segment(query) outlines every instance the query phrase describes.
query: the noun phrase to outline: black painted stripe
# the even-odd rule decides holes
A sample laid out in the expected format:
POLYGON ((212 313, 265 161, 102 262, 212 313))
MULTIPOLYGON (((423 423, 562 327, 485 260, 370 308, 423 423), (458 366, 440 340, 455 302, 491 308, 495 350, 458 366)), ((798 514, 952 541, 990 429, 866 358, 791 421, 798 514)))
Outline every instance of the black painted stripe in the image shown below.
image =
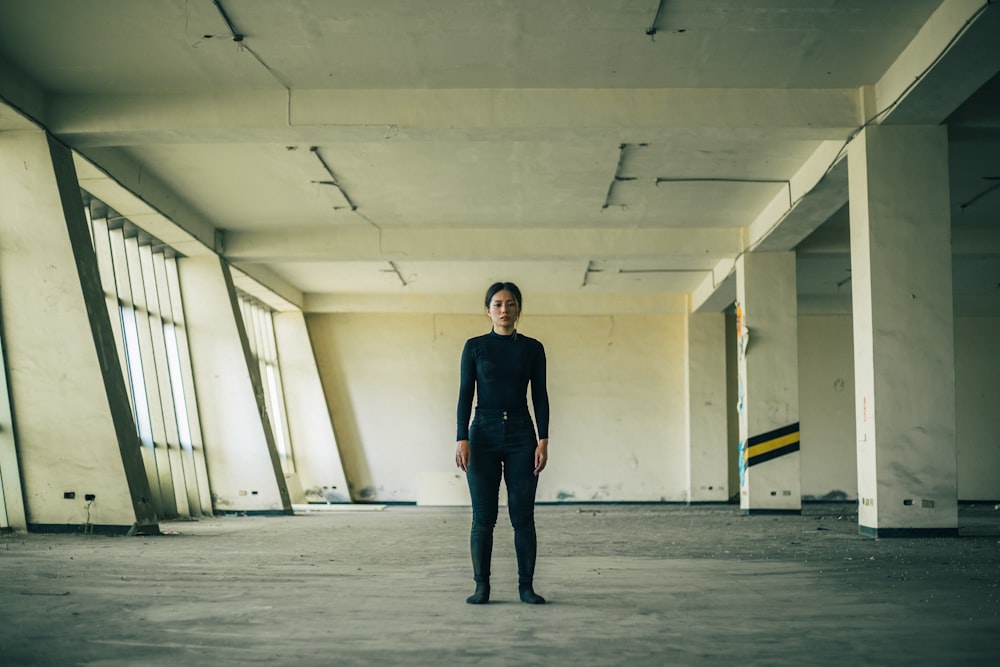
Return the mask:
POLYGON ((800 431, 800 423, 796 422, 787 426, 765 433, 755 436, 748 438, 747 446, 750 447, 796 432, 800 431))
POLYGON ((800 442, 799 421, 786 426, 749 438, 746 450, 746 466, 749 467, 775 459, 800 450, 800 442))

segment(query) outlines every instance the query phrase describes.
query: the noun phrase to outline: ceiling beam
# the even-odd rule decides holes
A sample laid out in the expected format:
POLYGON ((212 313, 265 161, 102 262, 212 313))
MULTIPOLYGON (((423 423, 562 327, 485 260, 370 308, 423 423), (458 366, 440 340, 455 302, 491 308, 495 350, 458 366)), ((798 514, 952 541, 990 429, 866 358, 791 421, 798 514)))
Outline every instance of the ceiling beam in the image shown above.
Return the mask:
POLYGON ((25 129, 26 118, 37 122, 45 117, 46 111, 46 99, 43 90, 21 70, 6 60, 0 57, 0 131, 15 129, 25 129))
MULTIPOLYGON (((525 311, 524 320, 529 322, 532 316, 585 316, 658 315, 684 315, 687 311, 687 296, 680 294, 594 294, 581 289, 578 293, 532 293, 530 309, 525 311)), ((477 315, 486 312, 477 308, 482 305, 478 295, 471 299, 468 293, 454 294, 392 294, 306 293, 302 311, 309 313, 422 313, 477 315)))
POLYGON ((647 141, 673 137, 705 137, 723 139, 779 138, 798 140, 841 139, 861 122, 858 97, 854 89, 490 89, 418 90, 231 91, 197 94, 130 95, 57 95, 49 99, 46 123, 52 132, 75 147, 132 145, 145 143, 282 142, 315 144, 330 141, 366 141, 439 139, 443 134, 462 140, 538 140, 586 136, 613 129, 620 141, 647 141))
POLYGON ((755 251, 785 251, 793 249, 847 203, 848 197, 847 161, 843 159, 846 142, 829 141, 823 143, 810 157, 796 173, 791 180, 788 193, 781 193, 757 216, 748 228, 748 247, 755 251))
POLYGON ((487 252, 492 259, 537 260, 654 258, 659 261, 692 260, 711 266, 721 258, 734 256, 741 249, 742 233, 739 228, 693 229, 662 228, 640 229, 520 229, 515 234, 505 229, 386 229, 359 228, 353 229, 307 230, 292 234, 285 230, 254 232, 226 232, 223 241, 223 254, 229 260, 243 263, 285 261, 478 260, 487 252))
POLYGON ((234 265, 233 278, 235 287, 256 298, 274 310, 282 312, 301 309, 304 302, 304 295, 299 289, 292 285, 265 266, 260 264, 248 265, 250 266, 234 265))
POLYGON ((188 256, 220 252, 221 234, 173 190, 118 151, 112 151, 100 161, 100 166, 83 153, 75 159, 81 188, 86 190, 122 215, 128 217, 161 240, 171 244, 175 249, 188 256))
POLYGON ((941 123, 969 97, 1000 70, 1000 8, 997 3, 983 0, 945 0, 875 86, 874 109, 868 108, 865 120, 873 118, 882 123, 936 125, 941 123))

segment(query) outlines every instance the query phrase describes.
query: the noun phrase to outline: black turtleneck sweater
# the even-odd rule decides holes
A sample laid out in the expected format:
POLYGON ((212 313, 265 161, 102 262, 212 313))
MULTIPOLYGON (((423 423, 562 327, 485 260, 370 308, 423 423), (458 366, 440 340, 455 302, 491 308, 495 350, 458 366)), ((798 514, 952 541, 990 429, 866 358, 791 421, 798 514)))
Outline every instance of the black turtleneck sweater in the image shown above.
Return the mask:
POLYGON ((460 385, 457 415, 457 440, 467 440, 474 393, 477 398, 477 406, 484 409, 515 410, 527 409, 527 390, 530 381, 532 402, 538 438, 548 439, 549 407, 546 383, 546 361, 543 345, 537 340, 516 332, 508 337, 492 331, 487 334, 469 339, 466 343, 461 357, 460 385))

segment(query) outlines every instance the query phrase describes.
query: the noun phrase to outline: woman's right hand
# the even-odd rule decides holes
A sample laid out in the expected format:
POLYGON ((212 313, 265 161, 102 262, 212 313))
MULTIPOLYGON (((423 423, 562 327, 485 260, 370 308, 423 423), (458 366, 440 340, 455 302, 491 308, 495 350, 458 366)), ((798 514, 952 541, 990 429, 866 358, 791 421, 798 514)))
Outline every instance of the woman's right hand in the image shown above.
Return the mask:
POLYGON ((470 458, 470 449, 468 440, 461 440, 457 442, 455 458, 457 467, 464 472, 467 472, 470 458))

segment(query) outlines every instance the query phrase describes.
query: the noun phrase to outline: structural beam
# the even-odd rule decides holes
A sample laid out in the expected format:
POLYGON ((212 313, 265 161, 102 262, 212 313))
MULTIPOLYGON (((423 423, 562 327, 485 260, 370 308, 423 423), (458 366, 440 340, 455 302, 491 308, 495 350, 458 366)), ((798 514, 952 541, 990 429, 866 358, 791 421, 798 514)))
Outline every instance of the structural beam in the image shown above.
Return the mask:
MULTIPOLYGON (((594 294, 581 290, 574 294, 560 293, 556 294, 532 293, 531 315, 575 315, 600 316, 657 314, 664 315, 684 315, 687 311, 687 297, 682 294, 670 294, 666 293, 638 295, 606 294, 594 294)), ((467 314, 476 308, 479 303, 470 299, 468 293, 456 294, 410 294, 308 293, 304 297, 303 311, 307 313, 414 313, 467 314)))
POLYGON ((126 388, 77 179, 69 151, 44 132, 0 132, 0 214, 4 228, 0 240, 0 300, 3 306, 4 348, 27 524, 30 530, 95 531, 123 534, 132 530, 158 533, 157 518, 153 511, 149 483, 144 474, 139 441, 126 388))
POLYGON ((519 229, 515 235, 504 229, 386 229, 379 233, 374 228, 358 228, 329 229, 290 234, 286 231, 230 232, 224 236, 223 252, 229 260, 240 263, 325 260, 366 261, 393 259, 420 260, 480 260, 483 256, 483 248, 488 245, 491 258, 525 260, 577 260, 581 257, 626 259, 635 258, 685 259, 711 263, 740 252, 742 231, 735 229, 519 229), (505 239, 502 244, 495 243, 498 237, 505 239))
POLYGON ((853 89, 417 89, 385 90, 224 91, 196 94, 112 95, 58 95, 51 98, 45 125, 78 148, 153 143, 207 143, 233 141, 292 142, 369 141, 437 138, 443 130, 454 138, 489 139, 499 136, 512 140, 545 139, 566 136, 586 136, 586 131, 616 128, 624 141, 658 139, 657 131, 669 136, 711 136, 721 138, 756 138, 772 136, 800 140, 838 139, 859 124, 858 97, 853 89))
MULTIPOLYGON (((945 0, 875 86, 875 113, 880 113, 879 123, 936 125, 942 122, 969 97, 1000 70, 1000 9, 995 2, 980 0, 945 0)), ((873 115, 870 109, 866 114, 866 119, 873 115)))

